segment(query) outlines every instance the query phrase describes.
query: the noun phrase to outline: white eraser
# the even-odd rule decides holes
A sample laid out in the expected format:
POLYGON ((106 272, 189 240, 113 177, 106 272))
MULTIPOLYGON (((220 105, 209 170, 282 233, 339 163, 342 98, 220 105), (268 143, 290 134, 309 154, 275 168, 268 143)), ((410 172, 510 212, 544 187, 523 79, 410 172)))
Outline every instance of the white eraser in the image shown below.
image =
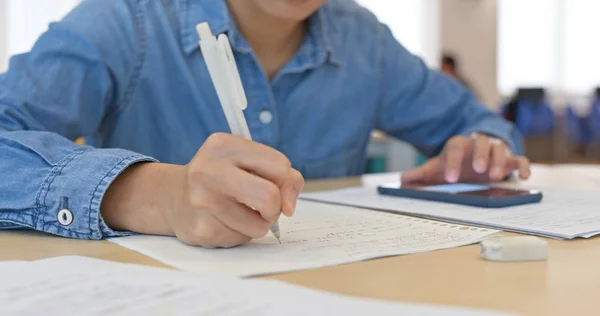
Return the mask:
POLYGON ((532 236, 526 236, 504 237, 500 236, 486 239, 480 243, 480 255, 487 260, 494 261, 512 262, 527 261, 540 261, 547 260, 548 256, 548 244, 546 240, 532 236))

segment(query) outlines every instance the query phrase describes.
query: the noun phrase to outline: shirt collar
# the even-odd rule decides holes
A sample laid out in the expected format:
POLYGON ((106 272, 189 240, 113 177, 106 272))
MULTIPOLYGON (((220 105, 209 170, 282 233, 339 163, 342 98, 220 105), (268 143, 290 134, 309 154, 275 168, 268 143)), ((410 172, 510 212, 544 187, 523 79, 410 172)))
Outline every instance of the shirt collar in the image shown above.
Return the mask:
MULTIPOLYGON (((225 0, 182 0, 182 6, 179 8, 181 28, 180 33, 182 48, 186 54, 190 54, 199 48, 199 37, 196 31, 196 25, 203 22, 208 22, 213 34, 227 33, 229 37, 233 49, 238 52, 246 53, 250 53, 252 50, 249 44, 240 33, 235 24, 226 5, 225 0)), ((331 22, 327 15, 326 9, 322 7, 309 18, 309 28, 308 33, 297 55, 300 59, 300 61, 304 60, 306 64, 320 64, 328 62, 334 65, 341 65, 337 58, 331 41, 332 31, 330 26, 331 22)))

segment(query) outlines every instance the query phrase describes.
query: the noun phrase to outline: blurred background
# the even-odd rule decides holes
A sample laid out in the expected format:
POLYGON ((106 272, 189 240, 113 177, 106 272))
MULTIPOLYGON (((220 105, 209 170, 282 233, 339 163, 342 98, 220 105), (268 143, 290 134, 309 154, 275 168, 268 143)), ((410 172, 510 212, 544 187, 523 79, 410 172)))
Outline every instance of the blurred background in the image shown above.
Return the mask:
MULTIPOLYGON (((600 10, 600 1, 594 0, 357 0, 375 13, 381 21, 389 25, 399 41, 433 68, 442 70, 467 86, 487 105, 515 123, 526 138, 526 155, 535 162, 554 163, 600 163, 600 42, 594 36, 600 25, 600 20, 596 16, 600 10)), ((51 21, 59 19, 80 1, 78 0, 0 0, 0 73, 7 69, 9 56, 27 51, 51 21)), ((424 159, 409 146, 375 132, 370 150, 368 172, 401 171, 417 166, 424 159)))

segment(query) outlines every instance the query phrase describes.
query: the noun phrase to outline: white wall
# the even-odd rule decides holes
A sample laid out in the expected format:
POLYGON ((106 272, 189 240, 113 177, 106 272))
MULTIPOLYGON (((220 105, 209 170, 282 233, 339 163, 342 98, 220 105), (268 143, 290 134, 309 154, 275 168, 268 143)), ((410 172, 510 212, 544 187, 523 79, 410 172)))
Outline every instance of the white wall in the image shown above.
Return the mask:
POLYGON ((442 51, 448 51, 456 54, 461 64, 464 76, 469 80, 479 94, 483 102, 496 109, 500 101, 497 82, 497 0, 440 0, 440 41, 442 51))
POLYGON ((389 26, 394 35, 408 50, 424 59, 429 66, 437 66, 439 58, 439 0, 356 0, 363 6, 367 8, 377 16, 379 21, 389 26))
POLYGON ((29 51, 41 33, 47 30, 49 23, 59 20, 75 6, 81 1, 79 0, 0 0, 0 72, 6 70, 9 56, 29 51))

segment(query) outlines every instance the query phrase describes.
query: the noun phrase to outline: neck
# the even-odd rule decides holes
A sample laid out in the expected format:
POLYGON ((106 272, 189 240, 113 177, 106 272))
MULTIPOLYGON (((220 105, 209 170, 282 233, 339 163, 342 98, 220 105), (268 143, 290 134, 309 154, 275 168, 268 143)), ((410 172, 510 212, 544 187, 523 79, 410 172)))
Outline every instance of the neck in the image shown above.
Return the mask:
POLYGON ((295 21, 279 19, 268 14, 257 8, 253 1, 243 0, 227 0, 227 4, 238 27, 245 38, 255 50, 263 49, 280 49, 283 47, 289 47, 291 41, 293 42, 303 39, 305 30, 305 23, 295 21))
POLYGON ((269 78, 272 78, 292 57, 299 48, 304 38, 306 30, 306 23, 302 22, 280 19, 272 16, 266 13, 255 6, 252 1, 244 0, 227 0, 228 7, 240 31, 244 37, 249 43, 269 78))

